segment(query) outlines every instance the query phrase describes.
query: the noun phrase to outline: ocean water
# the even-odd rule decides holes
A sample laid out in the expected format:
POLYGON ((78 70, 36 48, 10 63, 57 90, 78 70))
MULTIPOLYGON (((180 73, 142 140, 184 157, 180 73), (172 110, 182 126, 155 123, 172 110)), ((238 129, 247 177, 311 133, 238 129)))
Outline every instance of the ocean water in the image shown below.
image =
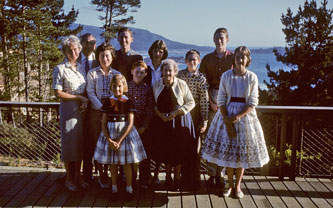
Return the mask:
MULTIPOLYGON (((286 66, 280 62, 277 62, 275 56, 272 51, 272 53, 258 54, 260 53, 253 53, 251 54, 252 62, 248 68, 250 70, 254 72, 258 77, 259 83, 259 87, 262 89, 267 89, 266 85, 264 84, 264 80, 269 81, 269 79, 267 76, 267 72, 266 65, 269 64, 272 70, 276 71, 282 68, 283 69, 287 70, 287 66, 286 66)), ((188 50, 170 50, 169 53, 168 58, 174 59, 179 65, 178 65, 180 70, 186 68, 186 65, 184 61, 185 55, 187 51, 188 50)), ((147 51, 137 51, 144 57, 145 61, 149 61, 149 57, 147 51)), ((211 52, 201 52, 201 58, 203 58, 206 54, 211 52)))

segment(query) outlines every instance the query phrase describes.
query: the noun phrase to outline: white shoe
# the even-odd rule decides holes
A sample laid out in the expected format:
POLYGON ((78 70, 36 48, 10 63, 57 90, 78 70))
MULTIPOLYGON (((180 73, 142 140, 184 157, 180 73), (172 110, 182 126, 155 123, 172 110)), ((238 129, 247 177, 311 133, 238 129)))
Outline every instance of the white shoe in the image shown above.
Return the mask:
POLYGON ((244 197, 244 195, 242 191, 239 192, 235 191, 235 194, 236 198, 240 199, 244 197))
POLYGON ((229 197, 231 194, 233 190, 232 188, 228 188, 224 191, 223 196, 225 197, 229 197))

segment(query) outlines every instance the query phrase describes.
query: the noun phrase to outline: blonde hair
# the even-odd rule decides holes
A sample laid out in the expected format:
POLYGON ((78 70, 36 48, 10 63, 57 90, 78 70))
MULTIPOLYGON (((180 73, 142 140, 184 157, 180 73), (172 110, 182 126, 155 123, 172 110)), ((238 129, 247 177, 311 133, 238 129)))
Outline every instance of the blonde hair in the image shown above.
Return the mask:
POLYGON ((122 83, 123 87, 123 91, 124 93, 128 92, 128 87, 125 77, 121 74, 115 74, 112 78, 110 82, 110 88, 112 91, 112 85, 119 82, 122 83))

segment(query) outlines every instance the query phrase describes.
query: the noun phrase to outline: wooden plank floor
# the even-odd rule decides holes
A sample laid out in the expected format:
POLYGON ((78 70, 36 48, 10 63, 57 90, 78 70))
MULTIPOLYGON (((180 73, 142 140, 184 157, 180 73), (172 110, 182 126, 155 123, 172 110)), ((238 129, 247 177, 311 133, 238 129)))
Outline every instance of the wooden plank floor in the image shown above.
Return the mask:
MULTIPOLYGON (((333 207, 333 182, 331 179, 313 178, 298 178, 294 181, 287 180, 281 181, 276 177, 254 176, 245 175, 241 185, 245 196, 241 200, 229 197, 225 198, 221 197, 221 190, 217 190, 206 186, 207 175, 202 174, 200 188, 196 191, 168 191, 164 189, 162 185, 153 189, 144 190, 137 190, 134 201, 125 201, 120 198, 115 201, 110 198, 111 193, 110 190, 101 190, 96 183, 91 188, 74 193, 71 193, 65 189, 60 179, 64 177, 65 174, 63 169, 55 169, 51 170, 31 168, 0 166, 0 207, 29 207, 33 206, 40 207, 116 207, 162 207, 169 208, 178 207, 189 208, 200 207, 204 208, 211 207, 304 207, 333 207)), ((162 172, 159 179, 164 180, 164 175, 162 172)))

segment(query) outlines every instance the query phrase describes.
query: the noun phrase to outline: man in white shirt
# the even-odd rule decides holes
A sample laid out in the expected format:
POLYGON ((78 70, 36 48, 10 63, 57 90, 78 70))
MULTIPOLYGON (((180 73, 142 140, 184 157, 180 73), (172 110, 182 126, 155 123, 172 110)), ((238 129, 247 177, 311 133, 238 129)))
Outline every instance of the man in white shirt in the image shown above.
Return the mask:
POLYGON ((83 64, 86 72, 87 74, 89 70, 98 66, 98 64, 96 60, 95 53, 94 54, 96 47, 96 39, 91 33, 87 33, 81 36, 81 42, 82 48, 79 59, 78 59, 80 64, 83 64))

